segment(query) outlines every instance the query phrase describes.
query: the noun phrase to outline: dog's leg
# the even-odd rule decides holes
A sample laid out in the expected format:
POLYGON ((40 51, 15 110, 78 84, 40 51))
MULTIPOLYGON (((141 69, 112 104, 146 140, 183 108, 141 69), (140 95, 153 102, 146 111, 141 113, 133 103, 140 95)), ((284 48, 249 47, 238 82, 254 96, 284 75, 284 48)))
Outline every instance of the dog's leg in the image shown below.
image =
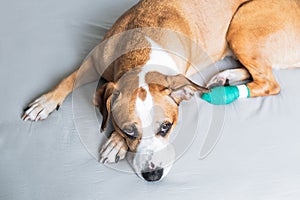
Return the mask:
POLYGON ((274 95, 280 93, 280 88, 273 75, 272 68, 260 63, 264 63, 264 59, 254 59, 249 53, 250 57, 244 54, 242 54, 239 58, 241 62, 248 70, 252 77, 253 81, 247 84, 242 84, 238 86, 232 86, 218 87, 212 88, 210 93, 204 93, 201 98, 210 103, 216 105, 221 105, 228 104, 239 98, 257 97, 262 96, 274 95))
POLYGON ((253 45, 253 51, 250 51, 247 46, 247 48, 239 47, 241 48, 234 49, 235 54, 239 60, 248 71, 250 74, 253 80, 252 82, 246 84, 250 92, 249 97, 257 97, 264 96, 275 95, 280 93, 280 87, 275 78, 273 74, 273 72, 271 64, 268 59, 268 58, 263 55, 258 55, 258 54, 255 50, 259 48, 254 48, 255 46, 253 45))
POLYGON ((117 133, 118 132, 113 132, 108 140, 102 147, 100 151, 100 159, 99 161, 103 163, 116 163, 120 160, 124 159, 126 155, 128 148, 127 144, 124 138, 117 133))
POLYGON ((253 65, 248 65, 248 69, 253 78, 253 82, 247 84, 248 89, 249 87, 250 93, 250 97, 253 97, 266 96, 279 94, 281 89, 274 76, 272 71, 272 67, 261 67, 257 64, 255 68, 253 65))
POLYGON ((244 68, 239 68, 235 69, 231 69, 225 70, 217 74, 211 78, 207 85, 208 88, 210 89, 214 87, 220 86, 231 85, 229 86, 239 85, 247 83, 251 81, 251 76, 248 71, 244 68))
POLYGON ((77 72, 77 70, 64 79, 53 89, 47 93, 38 98, 30 104, 24 110, 24 114, 22 118, 22 119, 26 121, 29 120, 36 121, 46 119, 49 114, 56 109, 58 110, 60 106, 66 97, 73 89, 74 82, 76 78, 77 72))
POLYGON ((289 67, 287 65, 296 63, 299 59, 299 47, 300 42, 297 36, 299 35, 299 19, 300 21, 299 8, 297 5, 298 1, 279 0, 279 1, 272 1, 271 5, 269 1, 251 1, 241 6, 233 18, 227 33, 227 40, 230 47, 234 54, 243 65, 249 72, 253 78, 253 82, 247 84, 250 91, 250 97, 257 97, 262 96, 275 95, 280 92, 280 87, 273 75, 272 67, 273 68, 289 67), (264 12, 257 12, 260 8, 265 8, 264 12))
POLYGON ((274 95, 278 94, 280 91, 280 87, 275 78, 273 74, 272 67, 270 60, 267 55, 262 53, 266 50, 259 46, 265 46, 257 42, 250 42, 246 39, 242 37, 242 35, 234 35, 237 37, 233 38, 230 43, 234 53, 239 60, 248 71, 250 74, 253 80, 252 82, 246 84, 250 92, 249 97, 254 97, 274 95), (241 37, 239 38, 237 36, 241 37))
POLYGON ((80 68, 72 73, 64 79, 55 87, 50 91, 41 96, 31 103, 24 109, 24 113, 22 119, 26 121, 29 120, 36 121, 46 119, 50 113, 57 109, 57 111, 67 96, 71 93, 73 89, 82 85, 96 80, 100 78, 99 74, 95 68, 93 68, 92 63, 89 57, 80 67, 80 68))

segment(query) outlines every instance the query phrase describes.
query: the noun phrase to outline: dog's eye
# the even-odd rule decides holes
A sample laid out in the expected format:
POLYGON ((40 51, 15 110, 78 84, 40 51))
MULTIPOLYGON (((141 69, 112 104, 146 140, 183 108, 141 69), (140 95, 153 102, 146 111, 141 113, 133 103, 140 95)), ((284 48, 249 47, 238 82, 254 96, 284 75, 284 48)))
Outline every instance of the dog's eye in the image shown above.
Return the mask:
POLYGON ((161 124, 160 129, 158 133, 160 135, 163 137, 165 137, 169 131, 172 126, 172 123, 168 122, 164 122, 166 123, 161 124))
POLYGON ((135 139, 139 136, 138 135, 136 127, 133 126, 128 128, 123 129, 124 134, 125 134, 131 139, 135 139))

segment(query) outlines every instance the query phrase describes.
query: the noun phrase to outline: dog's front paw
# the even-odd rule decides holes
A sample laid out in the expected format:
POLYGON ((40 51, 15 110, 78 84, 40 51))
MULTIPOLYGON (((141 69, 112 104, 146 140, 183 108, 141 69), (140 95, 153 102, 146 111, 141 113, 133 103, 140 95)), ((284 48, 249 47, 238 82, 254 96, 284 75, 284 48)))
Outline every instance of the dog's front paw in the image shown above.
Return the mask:
POLYGON ((241 85, 247 83, 251 81, 251 76, 248 71, 244 68, 238 68, 234 69, 228 69, 221 72, 217 74, 211 78, 207 85, 207 88, 211 89, 215 87, 223 86, 227 85, 228 86, 241 85))
POLYGON ((224 86, 226 83, 228 76, 228 71, 224 71, 224 72, 219 73, 212 77, 208 83, 207 86, 207 88, 211 89, 215 87, 222 86, 224 86))
POLYGON ((29 120, 36 121, 46 119, 50 113, 54 110, 59 108, 59 102, 54 99, 56 98, 52 98, 50 94, 47 94, 43 95, 34 101, 30 104, 24 109, 24 113, 22 117, 23 120, 25 121, 29 120))
POLYGON ((100 151, 100 157, 99 162, 104 163, 116 163, 120 160, 124 159, 126 155, 128 147, 126 143, 125 139, 116 132, 113 132, 107 142, 104 144, 100 151))

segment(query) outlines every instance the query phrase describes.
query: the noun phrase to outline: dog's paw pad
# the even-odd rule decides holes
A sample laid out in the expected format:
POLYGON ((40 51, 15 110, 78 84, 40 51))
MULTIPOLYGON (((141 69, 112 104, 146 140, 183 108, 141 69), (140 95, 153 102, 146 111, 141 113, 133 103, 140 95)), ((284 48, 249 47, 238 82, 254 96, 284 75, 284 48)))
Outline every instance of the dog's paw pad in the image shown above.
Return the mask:
POLYGON ((113 133, 111 137, 109 139, 103 146, 100 151, 100 157, 99 162, 104 163, 116 163, 120 160, 124 159, 126 155, 128 147, 123 137, 115 133, 113 133))
POLYGON ((26 121, 28 120, 35 121, 46 119, 50 113, 54 110, 59 108, 59 104, 55 101, 53 99, 49 98, 48 99, 46 95, 43 95, 30 104, 24 109, 24 113, 22 117, 23 120, 26 121))

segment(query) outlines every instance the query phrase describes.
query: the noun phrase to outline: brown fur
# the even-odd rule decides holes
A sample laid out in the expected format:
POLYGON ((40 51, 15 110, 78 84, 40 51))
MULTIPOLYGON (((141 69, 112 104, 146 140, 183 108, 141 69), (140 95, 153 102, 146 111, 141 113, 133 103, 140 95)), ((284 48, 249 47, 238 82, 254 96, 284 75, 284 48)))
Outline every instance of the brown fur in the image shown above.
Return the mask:
POLYGON ((139 97, 142 101, 146 101, 145 100, 147 96, 147 92, 144 90, 146 89, 140 88, 138 90, 138 99, 139 97))
POLYGON ((300 61, 300 41, 299 37, 300 29, 300 0, 253 0, 242 6, 234 17, 229 28, 227 39, 234 54, 247 69, 253 77, 253 82, 248 84, 251 93, 251 97, 264 96, 278 94, 280 91, 280 87, 272 73, 272 68, 288 68, 300 61), (285 66, 289 64, 290 62, 291 66, 285 66))
MULTIPOLYGON (((208 91, 188 80, 185 76, 190 75, 206 67, 209 61, 215 62, 230 54, 230 49, 239 61, 245 66, 253 78, 253 82, 248 84, 252 97, 271 95, 280 93, 280 87, 273 76, 272 69, 280 69, 300 66, 300 0, 228 0, 224 1, 216 0, 142 0, 122 15, 104 37, 102 48, 96 50, 86 60, 81 67, 84 74, 86 66, 94 66, 98 71, 109 83, 103 86, 97 93, 98 99, 95 103, 100 106, 105 125, 110 113, 114 112, 113 121, 116 130, 122 137, 126 137, 121 129, 135 122, 137 127, 141 126, 139 120, 134 113, 136 98, 146 99, 145 92, 138 88, 138 74, 140 70, 150 58, 151 48, 145 34, 164 48, 172 49, 176 43, 183 56, 189 60, 183 61, 173 56, 181 75, 175 76, 165 76, 157 72, 148 73, 146 78, 151 94, 154 98, 156 105, 162 106, 163 110, 160 114, 168 118, 175 123, 178 117, 174 111, 176 107, 175 103, 179 104, 183 99, 189 99, 194 91, 208 91), (131 29, 153 27, 171 29, 175 34, 163 34, 154 30, 144 32, 140 30, 125 36, 116 37, 120 33, 131 29), (128 48, 136 47, 139 49, 130 51, 119 57, 116 53, 128 48), (206 52, 206 57, 200 56, 201 52, 194 47, 193 43, 202 47, 202 51, 206 52), (179 34, 185 35, 189 40, 180 40, 179 34), (203 68, 189 68, 192 63, 203 68), (108 63, 112 58, 116 58, 113 63, 108 63), (116 36, 115 40, 105 40, 116 36), (112 107, 110 101, 114 102, 112 107)), ((75 71, 50 92, 46 94, 46 101, 51 100, 60 105, 72 90, 79 71, 75 71)), ((139 142, 141 134, 137 140, 126 140, 129 148, 134 151, 139 142)), ((29 117, 25 113, 25 118, 29 117)))
MULTIPOLYGON (((164 113, 161 113, 157 112, 156 115, 164 115, 166 119, 171 122, 174 126, 172 126, 172 128, 166 136, 167 138, 172 131, 177 123, 178 119, 178 114, 177 109, 174 109, 175 103, 174 105, 174 101, 171 100, 173 99, 168 98, 169 93, 170 95, 170 90, 166 89, 165 88, 165 87, 159 84, 152 84, 150 82, 149 87, 149 88, 151 95, 152 95, 154 100, 155 106, 165 108, 157 110, 164 113)), ((160 117, 155 117, 158 118, 160 117)))
MULTIPOLYGON (((135 151, 140 139, 143 135, 141 122, 135 111, 136 103, 138 96, 141 100, 145 100, 147 94, 144 88, 139 88, 138 84, 138 75, 140 70, 137 68, 126 73, 119 79, 117 83, 108 83, 103 86, 97 91, 96 96, 101 97, 99 101, 103 104, 99 106, 103 117, 102 126, 104 129, 110 117, 109 113, 112 112, 112 118, 115 130, 117 132, 124 137, 131 151, 135 151), (127 135, 123 134, 123 130, 130 126, 135 125, 140 136, 135 140, 130 139, 127 135)), ((191 96, 189 92, 196 91, 208 92, 206 89, 199 86, 190 81, 183 75, 169 76, 164 75, 158 72, 148 72, 145 78, 146 83, 149 87, 150 93, 154 101, 153 111, 157 120, 166 119, 174 125, 172 128, 176 125, 178 117, 178 113, 177 109, 178 105, 182 100, 190 98, 191 96), (188 93, 184 90, 189 88, 188 93)))

